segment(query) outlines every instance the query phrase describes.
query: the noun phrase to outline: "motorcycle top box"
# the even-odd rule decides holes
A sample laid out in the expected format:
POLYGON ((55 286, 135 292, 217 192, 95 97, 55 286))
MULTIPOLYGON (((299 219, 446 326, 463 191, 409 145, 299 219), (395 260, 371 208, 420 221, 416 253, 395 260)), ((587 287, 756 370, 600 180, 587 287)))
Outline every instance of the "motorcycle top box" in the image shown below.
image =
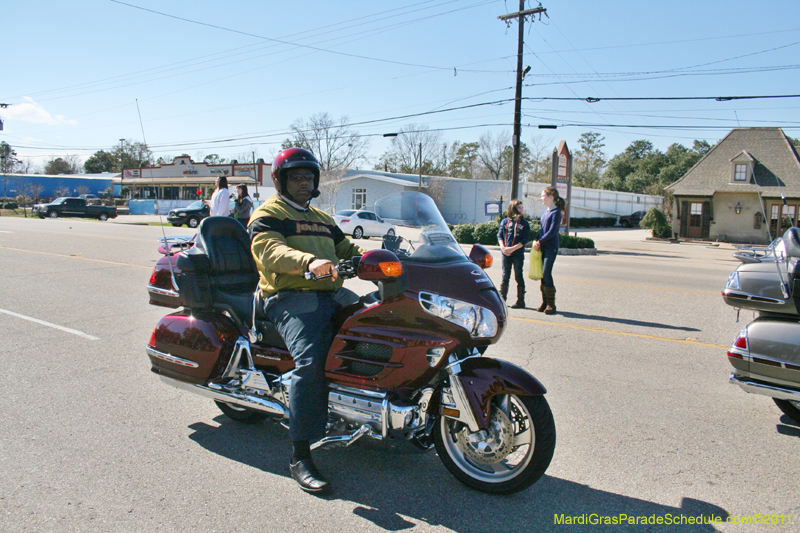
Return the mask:
POLYGON ((783 236, 776 239, 768 248, 758 251, 747 247, 748 252, 740 252, 733 255, 743 262, 730 276, 722 294, 725 303, 733 307, 753 310, 768 313, 795 315, 800 314, 800 228, 790 228, 783 236))
MULTIPOLYGON (((430 197, 415 191, 388 196, 375 204, 375 211, 383 218, 399 221, 397 236, 384 236, 381 248, 338 264, 339 275, 345 279, 356 277, 374 283, 378 288, 344 305, 332 321, 334 334, 326 362, 328 390, 328 433, 311 448, 350 445, 365 437, 392 447, 407 444, 424 451, 435 447, 446 468, 461 482, 484 492, 510 494, 527 488, 545 473, 555 449, 555 427, 543 386, 525 370, 504 361, 483 357, 484 352, 499 340, 507 324, 507 307, 483 268, 491 266, 491 254, 480 245, 473 246, 468 256, 456 241, 430 197)), ((236 220, 226 217, 209 217, 200 224, 194 246, 177 254, 163 255, 150 282, 151 303, 181 309, 160 319, 146 348, 153 371, 169 384, 214 400, 226 416, 247 424, 271 417, 287 423, 294 362, 274 324, 267 321, 257 287, 258 277, 247 233, 236 220), (171 293, 153 299, 153 290, 171 293)))

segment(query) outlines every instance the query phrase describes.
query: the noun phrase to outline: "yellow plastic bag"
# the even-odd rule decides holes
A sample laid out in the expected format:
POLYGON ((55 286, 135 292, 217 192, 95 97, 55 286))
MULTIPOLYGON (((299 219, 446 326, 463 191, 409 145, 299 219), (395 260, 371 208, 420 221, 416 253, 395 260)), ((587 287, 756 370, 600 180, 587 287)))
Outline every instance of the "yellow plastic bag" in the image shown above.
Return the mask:
POLYGON ((532 248, 530 255, 530 263, 528 277, 533 280, 541 280, 543 276, 542 254, 540 250, 533 250, 532 248))

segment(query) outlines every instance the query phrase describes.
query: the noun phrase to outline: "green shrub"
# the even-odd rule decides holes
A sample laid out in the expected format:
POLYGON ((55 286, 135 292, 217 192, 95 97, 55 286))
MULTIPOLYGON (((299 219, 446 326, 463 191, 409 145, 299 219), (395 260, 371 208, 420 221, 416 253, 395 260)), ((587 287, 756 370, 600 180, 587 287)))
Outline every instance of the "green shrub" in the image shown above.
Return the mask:
POLYGON ((639 227, 651 229, 653 238, 672 238, 672 229, 665 214, 660 210, 656 208, 651 208, 640 222, 639 227))
POLYGON ((475 224, 460 224, 453 227, 452 231, 456 241, 462 244, 475 244, 476 241, 474 233, 475 229, 475 224))
POLYGON ((559 234, 559 244, 561 248, 571 249, 588 248, 595 248, 595 244, 593 240, 589 238, 572 236, 567 234, 559 234))
POLYGON ((2 206, 4 209, 15 210, 18 208, 18 204, 16 202, 10 201, 6 201, 2 206))
POLYGON ((655 238, 669 239, 673 237, 672 232, 672 227, 669 225, 663 225, 665 226, 660 226, 652 228, 652 236, 655 238))
POLYGON ((474 227, 474 235, 475 243, 486 245, 497 245, 498 241, 497 237, 499 230, 499 223, 495 221, 488 222, 479 224, 474 227))

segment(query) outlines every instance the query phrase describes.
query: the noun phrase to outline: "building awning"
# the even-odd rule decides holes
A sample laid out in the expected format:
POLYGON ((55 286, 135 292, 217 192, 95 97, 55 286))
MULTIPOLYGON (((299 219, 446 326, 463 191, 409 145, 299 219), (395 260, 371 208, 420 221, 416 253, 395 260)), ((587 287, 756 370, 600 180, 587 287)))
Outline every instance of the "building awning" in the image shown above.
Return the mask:
MULTIPOLYGON (((123 185, 158 186, 184 186, 211 185, 215 184, 217 177, 213 176, 203 177, 192 177, 180 176, 178 177, 157 177, 149 178, 145 177, 133 178, 113 178, 111 183, 119 183, 123 185)), ((256 181, 252 176, 227 176, 228 183, 232 185, 239 184, 255 185, 256 181)))

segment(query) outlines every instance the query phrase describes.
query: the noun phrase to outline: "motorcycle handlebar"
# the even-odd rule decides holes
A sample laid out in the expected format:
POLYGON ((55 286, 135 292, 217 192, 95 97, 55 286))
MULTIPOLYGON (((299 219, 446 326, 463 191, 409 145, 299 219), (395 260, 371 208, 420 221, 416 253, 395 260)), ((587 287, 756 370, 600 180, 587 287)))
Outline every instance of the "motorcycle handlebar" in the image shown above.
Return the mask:
MULTIPOLYGON (((343 279, 349 279, 357 276, 357 267, 361 256, 355 256, 349 260, 340 260, 338 265, 333 267, 333 268, 337 270, 339 276, 343 279)), ((315 281, 326 279, 331 277, 331 274, 321 276, 317 276, 310 272, 306 272, 304 276, 306 280, 315 281)))

